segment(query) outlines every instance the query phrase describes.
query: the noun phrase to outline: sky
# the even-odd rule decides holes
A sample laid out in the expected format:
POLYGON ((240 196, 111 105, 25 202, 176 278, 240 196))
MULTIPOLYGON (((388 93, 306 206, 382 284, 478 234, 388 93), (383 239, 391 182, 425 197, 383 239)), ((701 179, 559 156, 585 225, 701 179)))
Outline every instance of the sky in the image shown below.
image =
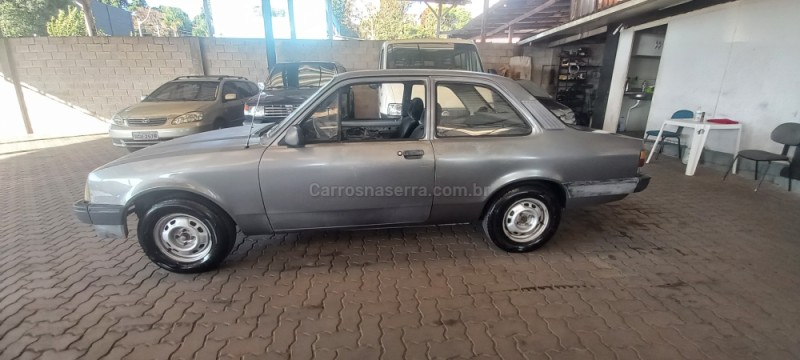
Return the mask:
MULTIPOLYGON (((211 0, 211 5, 217 37, 259 38, 264 36, 263 25, 260 13, 261 0, 211 0)), ((294 0, 297 37, 301 39, 323 39, 327 37, 326 27, 325 0, 294 0)), ((181 8, 192 18, 202 12, 202 0, 147 0, 150 6, 159 6, 163 5, 181 8)), ((275 38, 290 38, 288 16, 287 16, 273 18, 273 29, 275 38)), ((472 4, 465 6, 473 17, 479 15, 483 9, 483 0, 472 0, 472 4)), ((282 11, 285 15, 288 9, 287 0, 271 0, 271 5, 274 10, 282 11)), ((412 5, 412 12, 419 13, 426 7, 422 2, 412 5)), ((365 5, 371 2, 374 6, 378 6, 378 0, 360 0, 365 5)), ((490 0, 490 4, 496 3, 500 0, 490 0)))

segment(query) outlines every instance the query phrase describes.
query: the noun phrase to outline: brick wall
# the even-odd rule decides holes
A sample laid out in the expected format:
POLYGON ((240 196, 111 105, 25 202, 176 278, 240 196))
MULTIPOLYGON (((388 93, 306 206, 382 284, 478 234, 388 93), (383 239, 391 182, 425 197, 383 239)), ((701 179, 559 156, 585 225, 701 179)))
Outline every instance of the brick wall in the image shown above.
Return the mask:
MULTIPOLYGON (((206 38, 183 37, 179 38, 141 37, 38 37, 38 38, 8 38, 21 81, 41 91, 88 110, 103 118, 108 118, 117 111, 134 103, 161 84, 180 75, 193 75, 206 73, 244 76, 254 81, 265 81, 267 71, 264 41, 257 39, 206 38)), ((377 69, 379 52, 382 41, 276 40, 276 52, 279 61, 316 60, 336 61, 350 70, 377 69)), ((515 51, 512 44, 479 44, 478 48, 486 68, 496 68, 507 63, 515 51)))

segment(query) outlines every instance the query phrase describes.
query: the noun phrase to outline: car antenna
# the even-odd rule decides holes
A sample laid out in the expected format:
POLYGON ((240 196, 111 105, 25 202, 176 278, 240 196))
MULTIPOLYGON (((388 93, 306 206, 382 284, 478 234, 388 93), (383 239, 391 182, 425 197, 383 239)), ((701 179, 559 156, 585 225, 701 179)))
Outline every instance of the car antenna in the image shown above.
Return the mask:
POLYGON ((259 91, 257 101, 255 107, 253 108, 250 128, 249 127, 248 137, 246 143, 245 149, 249 149, 249 143, 252 136, 252 133, 255 121, 255 114, 260 102, 261 95, 263 94, 263 90, 259 89, 259 91))

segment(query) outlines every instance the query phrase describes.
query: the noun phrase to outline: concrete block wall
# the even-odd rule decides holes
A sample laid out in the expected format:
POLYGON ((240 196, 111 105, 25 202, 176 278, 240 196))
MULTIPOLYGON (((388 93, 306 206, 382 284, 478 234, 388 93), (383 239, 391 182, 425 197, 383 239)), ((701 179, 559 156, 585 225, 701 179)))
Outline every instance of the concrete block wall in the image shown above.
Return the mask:
POLYGON ((184 38, 83 37, 40 37, 36 38, 13 38, 9 40, 21 81, 43 92, 107 118, 117 111, 137 101, 141 95, 148 93, 164 82, 180 75, 203 73, 199 58, 192 57, 192 39, 184 38))
POLYGON ((484 43, 478 43, 477 46, 481 59, 485 69, 496 69, 504 65, 508 65, 511 57, 515 56, 516 45, 512 44, 484 43))
MULTIPOLYGON (((110 118, 115 112, 139 101, 141 96, 147 94, 165 82, 181 75, 232 75, 243 76, 254 81, 264 81, 268 75, 264 41, 259 39, 207 38, 184 37, 178 38, 150 37, 45 37, 8 39, 21 81, 45 93, 89 111, 102 118, 110 118)), ((277 61, 317 60, 338 62, 350 70, 377 69, 382 41, 276 40, 277 61)), ((510 57, 514 55, 514 44, 478 44, 479 52, 486 68, 497 68, 509 62, 510 57)))

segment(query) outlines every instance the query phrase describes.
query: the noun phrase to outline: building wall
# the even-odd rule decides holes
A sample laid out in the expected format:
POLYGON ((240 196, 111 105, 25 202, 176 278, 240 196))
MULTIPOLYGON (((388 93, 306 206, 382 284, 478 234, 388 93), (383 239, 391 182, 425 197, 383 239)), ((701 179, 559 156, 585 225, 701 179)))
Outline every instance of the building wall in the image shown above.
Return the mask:
MULTIPOLYGON (((800 97, 800 68, 797 64, 800 53, 794 34, 800 33, 800 24, 797 20, 800 4, 797 0, 743 0, 674 18, 669 21, 658 77, 658 82, 652 103, 647 129, 656 129, 677 109, 684 108, 707 113, 706 117, 734 119, 743 124, 741 149, 760 149, 779 152, 782 146, 770 141, 770 133, 778 124, 786 122, 800 122, 800 109, 797 104, 800 97)), ((707 149, 720 152, 732 153, 735 139, 733 134, 712 131, 709 135, 707 149)))
MULTIPOLYGON (((147 94, 163 83, 181 75, 216 74, 244 76, 253 81, 264 81, 268 75, 264 42, 257 39, 207 38, 184 37, 178 38, 146 37, 100 37, 45 37, 8 39, 14 56, 21 81, 42 92, 89 111, 103 118, 109 118, 117 111, 138 101, 141 96, 147 94)), ((350 70, 377 69, 379 52, 382 41, 276 40, 277 61, 318 60, 337 61, 350 70)), ((496 68, 509 62, 510 57, 514 55, 514 44, 478 44, 479 51, 486 68, 496 68)))

